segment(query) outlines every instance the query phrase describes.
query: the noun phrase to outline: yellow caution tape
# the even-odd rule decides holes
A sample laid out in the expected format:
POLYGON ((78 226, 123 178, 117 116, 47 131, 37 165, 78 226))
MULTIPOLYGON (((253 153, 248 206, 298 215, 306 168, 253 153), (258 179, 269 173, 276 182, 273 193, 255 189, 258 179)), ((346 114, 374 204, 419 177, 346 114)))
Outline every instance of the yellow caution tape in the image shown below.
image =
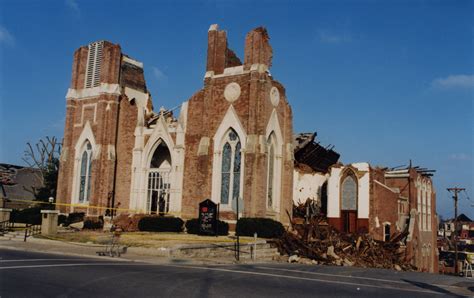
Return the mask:
MULTIPOLYGON (((135 213, 146 213, 145 211, 141 209, 119 208, 114 208, 99 206, 90 205, 78 204, 58 203, 54 203, 39 201, 26 200, 16 199, 8 199, 8 201, 15 201, 31 203, 39 204, 43 204, 61 206, 65 206, 81 208, 102 209, 108 209, 112 211, 127 211, 135 213)), ((178 215, 181 213, 175 212, 168 212, 164 215, 178 215)))

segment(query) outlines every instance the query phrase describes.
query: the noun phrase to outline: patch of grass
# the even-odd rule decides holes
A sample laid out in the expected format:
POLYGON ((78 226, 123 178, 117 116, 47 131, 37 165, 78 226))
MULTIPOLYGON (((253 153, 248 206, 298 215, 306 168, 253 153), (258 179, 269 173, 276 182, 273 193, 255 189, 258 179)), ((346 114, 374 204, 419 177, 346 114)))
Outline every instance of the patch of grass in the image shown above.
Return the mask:
MULTIPOLYGON (((123 232, 120 237, 120 244, 132 247, 145 247, 149 248, 170 247, 179 244, 202 243, 231 243, 236 241, 226 236, 212 237, 214 236, 201 236, 189 234, 177 233, 166 233, 162 232, 158 233, 150 232, 123 232)), ((81 232, 67 233, 61 233, 57 235, 52 239, 64 241, 84 243, 105 244, 110 240, 111 233, 98 231, 79 231, 81 232)), ((254 241, 253 237, 240 237, 241 243, 246 243, 254 241)))

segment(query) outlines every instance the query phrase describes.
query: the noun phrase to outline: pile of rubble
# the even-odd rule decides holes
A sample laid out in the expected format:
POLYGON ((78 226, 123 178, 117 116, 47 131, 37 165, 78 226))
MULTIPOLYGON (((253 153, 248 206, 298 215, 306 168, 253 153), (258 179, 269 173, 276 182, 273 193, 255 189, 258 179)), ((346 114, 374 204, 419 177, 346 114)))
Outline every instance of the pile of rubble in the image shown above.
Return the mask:
POLYGON ((413 270, 415 269, 405 258, 404 248, 400 246, 402 242, 406 237, 408 232, 399 233, 386 242, 375 240, 368 234, 345 234, 339 232, 327 224, 326 220, 323 216, 317 215, 313 215, 310 219, 294 218, 291 221, 291 227, 276 243, 281 254, 290 256, 288 261, 292 262, 346 266, 353 266, 402 270, 413 270))

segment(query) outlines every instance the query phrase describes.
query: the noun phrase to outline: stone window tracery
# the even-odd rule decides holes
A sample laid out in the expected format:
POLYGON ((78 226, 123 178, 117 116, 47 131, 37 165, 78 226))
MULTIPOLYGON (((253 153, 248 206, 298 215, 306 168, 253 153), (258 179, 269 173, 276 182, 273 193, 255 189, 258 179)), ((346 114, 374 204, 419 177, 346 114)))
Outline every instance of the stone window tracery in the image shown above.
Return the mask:
POLYGON ((240 195, 241 161, 241 143, 238 135, 233 129, 229 129, 224 139, 224 143, 222 151, 221 178, 221 193, 220 200, 221 204, 227 205, 232 201, 238 199, 240 195))
POLYGON ((89 141, 87 141, 85 148, 82 154, 80 166, 80 176, 79 199, 80 203, 88 202, 90 198, 91 186, 91 167, 92 153, 92 149, 91 145, 89 141))
POLYGON ((171 154, 167 145, 160 139, 158 145, 153 153, 148 171, 148 185, 146 207, 147 212, 153 214, 168 214, 170 207, 170 199, 171 183, 170 179, 172 168, 171 154))

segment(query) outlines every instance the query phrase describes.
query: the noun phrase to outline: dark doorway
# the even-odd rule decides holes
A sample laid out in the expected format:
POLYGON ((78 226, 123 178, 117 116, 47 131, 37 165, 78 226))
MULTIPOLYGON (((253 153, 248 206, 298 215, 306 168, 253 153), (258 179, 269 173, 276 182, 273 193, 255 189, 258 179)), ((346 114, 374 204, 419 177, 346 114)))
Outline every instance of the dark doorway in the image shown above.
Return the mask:
POLYGON ((384 229, 384 241, 388 242, 389 240, 390 242, 390 226, 389 224, 385 224, 384 229))
POLYGON ((320 194, 321 204, 321 213, 325 215, 323 216, 327 216, 327 205, 328 201, 327 192, 327 182, 326 182, 322 185, 320 194))
POLYGON ((342 182, 341 187, 341 210, 342 228, 343 232, 350 233, 355 233, 357 230, 357 203, 358 205, 357 194, 358 190, 357 179, 354 173, 350 172, 349 173, 342 182))
POLYGON ((343 232, 348 233, 355 233, 357 229, 357 212, 355 211, 349 211, 343 210, 345 211, 341 211, 342 215, 342 218, 343 232))

